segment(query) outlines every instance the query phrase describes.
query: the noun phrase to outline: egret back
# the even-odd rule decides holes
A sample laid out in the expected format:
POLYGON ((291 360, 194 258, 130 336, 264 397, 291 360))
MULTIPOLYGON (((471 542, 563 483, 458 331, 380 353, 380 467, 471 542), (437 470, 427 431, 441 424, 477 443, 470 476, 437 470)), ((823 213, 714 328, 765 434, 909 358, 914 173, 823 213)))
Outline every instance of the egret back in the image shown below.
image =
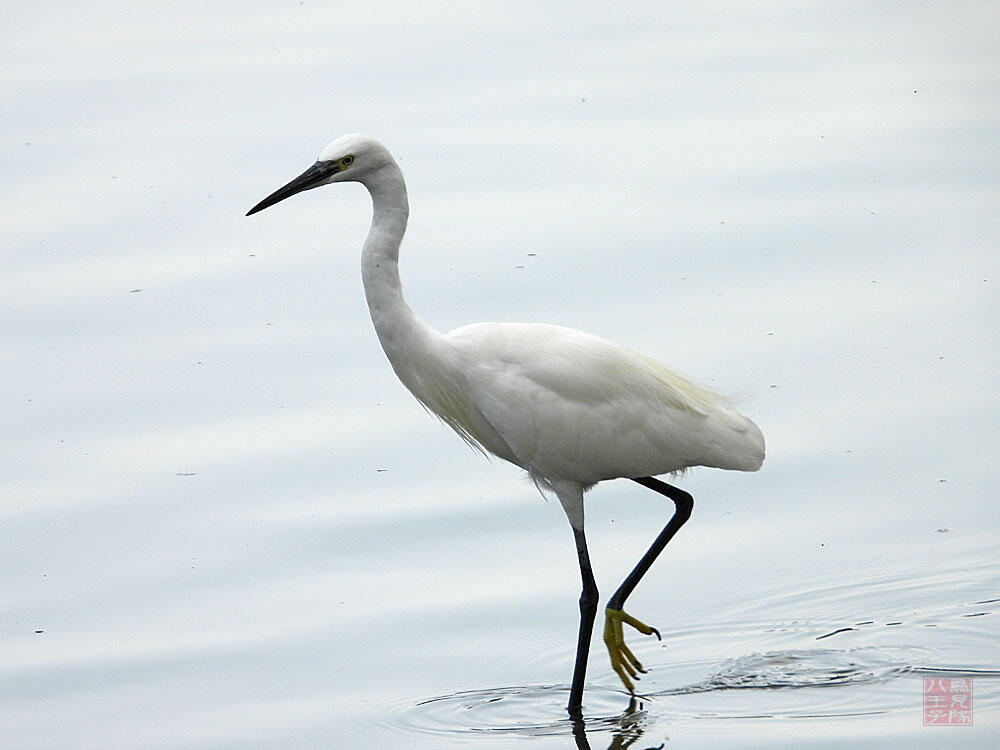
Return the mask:
POLYGON ((764 457, 764 440, 755 423, 737 412, 721 397, 695 384, 656 361, 591 334, 552 325, 478 323, 448 333, 449 357, 464 377, 464 431, 485 448, 513 462, 548 480, 569 479, 589 485, 603 479, 666 474, 697 465, 748 471, 759 469, 764 457), (493 433, 503 439, 500 453, 493 449, 493 433))

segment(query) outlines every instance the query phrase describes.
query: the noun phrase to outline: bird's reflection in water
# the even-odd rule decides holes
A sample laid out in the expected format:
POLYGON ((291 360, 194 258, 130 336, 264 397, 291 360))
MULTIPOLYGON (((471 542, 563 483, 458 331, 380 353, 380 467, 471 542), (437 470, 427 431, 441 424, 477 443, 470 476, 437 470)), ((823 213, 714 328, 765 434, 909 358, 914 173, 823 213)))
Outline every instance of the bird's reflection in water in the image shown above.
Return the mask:
MULTIPOLYGON (((644 722, 646 715, 643 705, 633 696, 626 711, 614 720, 619 727, 614 733, 612 741, 606 750, 624 750, 631 747, 641 738, 645 731, 644 722)), ((581 712, 574 712, 571 719, 573 725, 572 732, 576 744, 577 750, 592 750, 586 731, 586 722, 581 712)), ((642 750, 660 750, 664 747, 662 743, 654 748, 645 748, 642 750)))
POLYGON ((435 734, 457 734, 467 740, 472 736, 481 737, 485 735, 536 738, 572 737, 576 748, 590 750, 657 750, 663 746, 650 743, 648 737, 644 744, 637 744, 653 727, 644 700, 630 696, 627 707, 622 711, 621 691, 590 689, 589 713, 586 718, 580 710, 567 714, 564 708, 568 685, 544 685, 539 686, 514 686, 456 693, 423 700, 409 707, 393 723, 422 734, 429 731, 435 734))

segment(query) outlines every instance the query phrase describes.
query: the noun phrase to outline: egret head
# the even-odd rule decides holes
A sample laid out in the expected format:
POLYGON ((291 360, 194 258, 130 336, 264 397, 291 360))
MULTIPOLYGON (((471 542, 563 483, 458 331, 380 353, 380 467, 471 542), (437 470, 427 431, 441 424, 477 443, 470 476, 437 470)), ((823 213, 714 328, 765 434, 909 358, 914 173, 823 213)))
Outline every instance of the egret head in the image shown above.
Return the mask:
POLYGON ((395 162, 385 147, 375 139, 357 134, 348 134, 336 139, 324 148, 316 162, 303 173, 261 201, 248 212, 247 217, 297 193, 334 182, 346 182, 353 181, 365 183, 368 177, 383 167, 395 162))

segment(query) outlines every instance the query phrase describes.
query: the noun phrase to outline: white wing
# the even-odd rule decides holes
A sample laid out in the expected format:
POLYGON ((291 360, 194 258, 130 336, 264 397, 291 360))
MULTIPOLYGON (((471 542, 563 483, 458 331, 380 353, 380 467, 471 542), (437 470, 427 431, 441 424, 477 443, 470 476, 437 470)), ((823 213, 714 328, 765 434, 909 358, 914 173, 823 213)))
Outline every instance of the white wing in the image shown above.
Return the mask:
POLYGON ((752 471, 760 467, 764 454, 763 436, 753 422, 731 409, 721 397, 699 387, 659 363, 599 337, 562 326, 482 323, 462 327, 443 337, 453 370, 449 381, 463 380, 463 404, 451 420, 432 403, 424 402, 462 433, 496 454, 548 480, 572 479, 588 485, 607 478, 652 476, 698 465, 752 471))

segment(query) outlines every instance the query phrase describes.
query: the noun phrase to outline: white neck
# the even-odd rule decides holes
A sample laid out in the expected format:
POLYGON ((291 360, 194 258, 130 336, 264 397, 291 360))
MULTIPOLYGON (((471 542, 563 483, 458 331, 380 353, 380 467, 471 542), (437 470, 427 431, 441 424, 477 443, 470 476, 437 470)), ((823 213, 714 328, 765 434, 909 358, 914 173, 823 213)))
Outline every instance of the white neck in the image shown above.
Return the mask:
POLYGON ((371 227, 363 247, 362 260, 362 279, 371 317, 380 342, 398 377, 419 399, 424 400, 420 380, 420 366, 439 334, 418 318, 403 298, 398 266, 399 247, 405 232, 408 216, 408 205, 406 189, 402 173, 394 162, 383 166, 363 180, 373 200, 373 215, 371 227))
POLYGON ((453 342, 446 336, 435 331, 414 314, 403 298, 398 268, 399 247, 405 232, 408 215, 407 195, 402 173, 396 163, 391 161, 363 178, 373 200, 373 220, 362 254, 362 278, 371 316, 380 342, 395 372, 401 381, 422 404, 448 424, 472 446, 482 450, 485 445, 495 454, 518 464, 513 452, 473 405, 464 370, 460 365, 453 342))

